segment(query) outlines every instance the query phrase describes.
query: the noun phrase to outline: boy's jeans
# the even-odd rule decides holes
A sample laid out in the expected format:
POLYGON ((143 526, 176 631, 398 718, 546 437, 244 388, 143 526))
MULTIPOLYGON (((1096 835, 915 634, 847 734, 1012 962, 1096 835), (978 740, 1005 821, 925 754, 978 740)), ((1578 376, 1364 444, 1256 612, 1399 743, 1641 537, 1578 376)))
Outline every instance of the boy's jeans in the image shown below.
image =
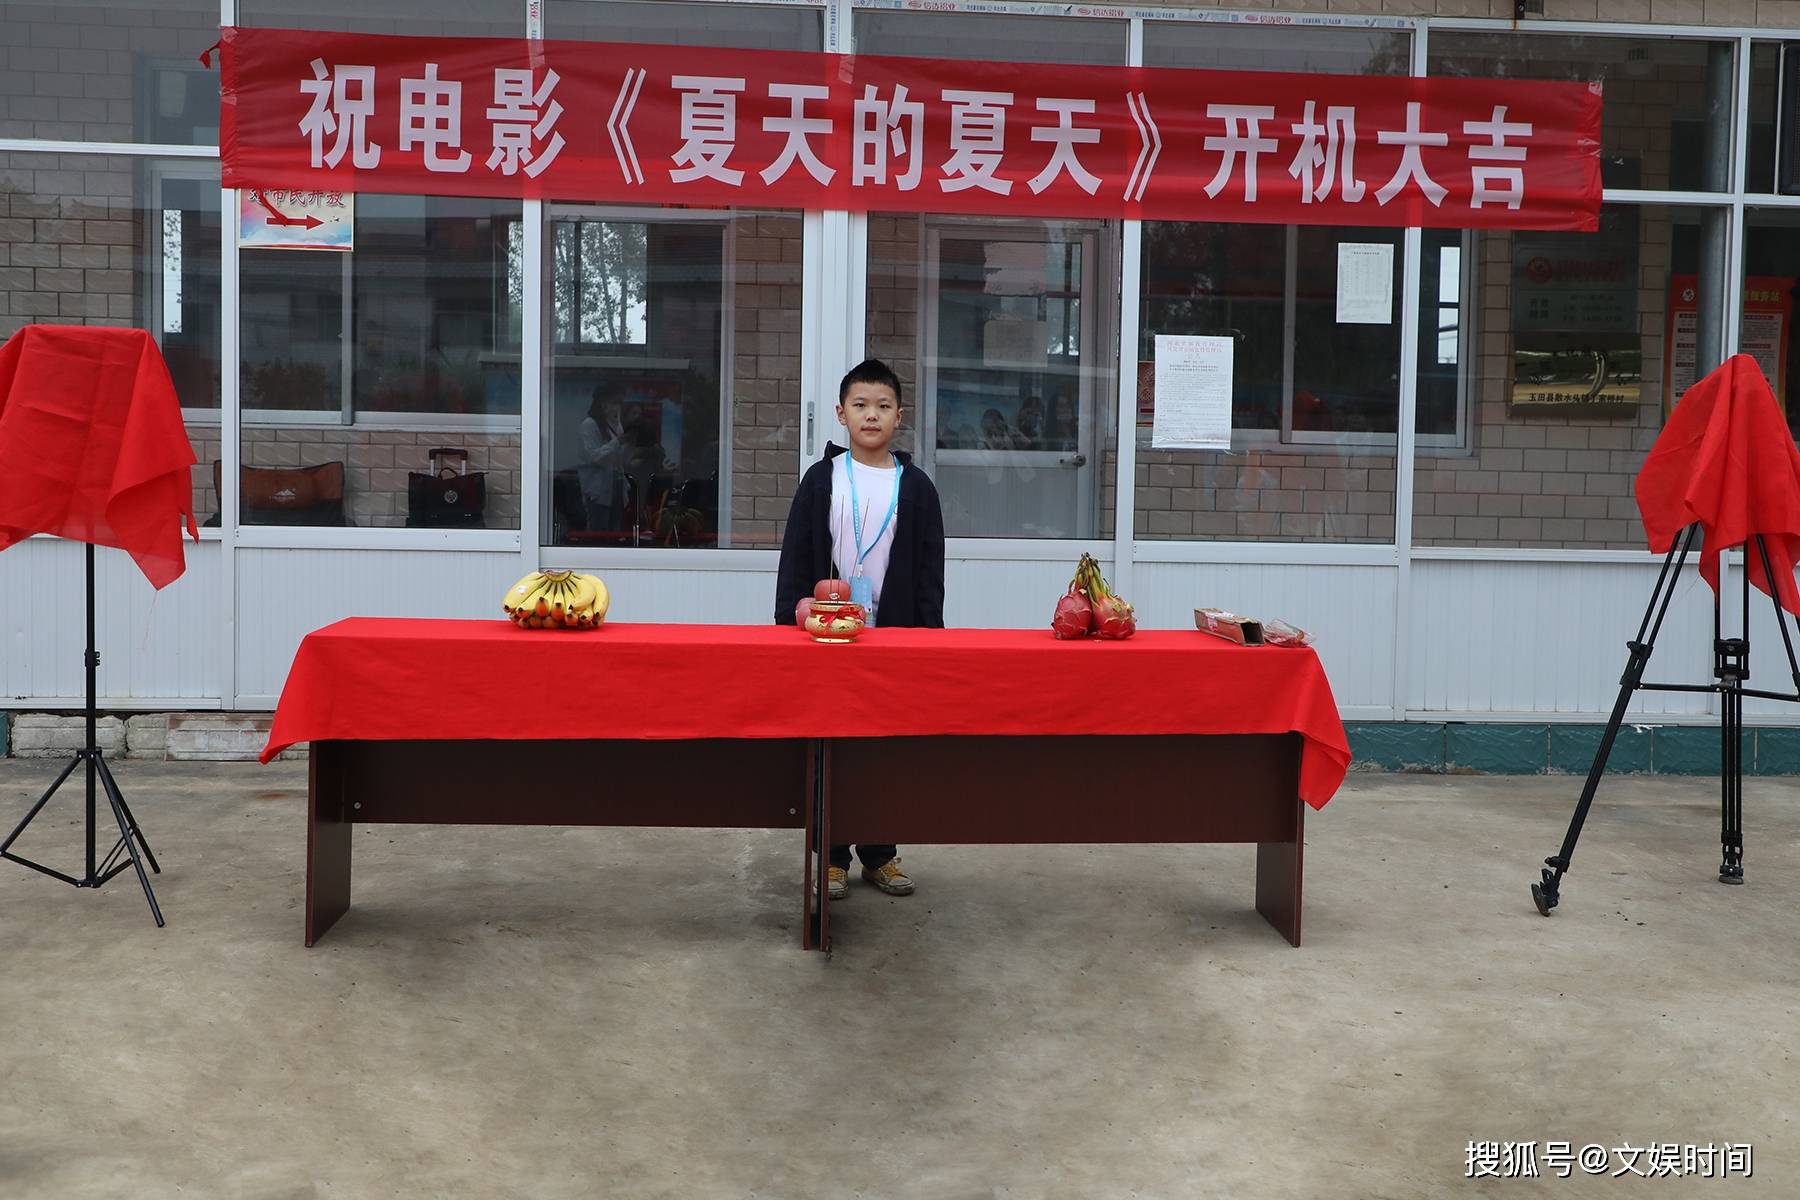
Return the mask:
MULTIPOLYGON (((864 844, 856 847, 857 855, 866 868, 876 869, 897 857, 897 846, 890 844, 864 844)), ((851 845, 834 845, 831 849, 829 861, 830 865, 847 871, 851 863, 851 845)))

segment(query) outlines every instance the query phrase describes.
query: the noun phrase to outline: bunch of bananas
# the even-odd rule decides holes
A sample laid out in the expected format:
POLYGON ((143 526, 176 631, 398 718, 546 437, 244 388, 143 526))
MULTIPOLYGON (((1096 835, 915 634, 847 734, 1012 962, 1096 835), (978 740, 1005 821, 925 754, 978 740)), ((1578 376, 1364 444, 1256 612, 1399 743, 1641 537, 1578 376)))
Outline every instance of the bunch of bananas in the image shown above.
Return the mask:
POLYGON ((596 576, 563 570, 533 572, 520 580, 508 590, 503 601, 503 610, 519 626, 532 628, 592 628, 602 624, 611 599, 606 585, 596 576))

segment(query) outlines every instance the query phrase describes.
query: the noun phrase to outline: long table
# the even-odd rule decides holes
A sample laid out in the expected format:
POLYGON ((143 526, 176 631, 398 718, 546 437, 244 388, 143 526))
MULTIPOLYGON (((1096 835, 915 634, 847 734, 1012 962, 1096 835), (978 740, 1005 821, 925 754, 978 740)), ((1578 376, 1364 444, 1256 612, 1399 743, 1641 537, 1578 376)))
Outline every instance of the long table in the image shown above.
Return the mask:
POLYGON ((1304 807, 1322 807, 1341 781, 1350 757, 1326 677, 1311 649, 1240 648, 1192 631, 1145 631, 1125 643, 1060 642, 1039 631, 874 629, 850 646, 817 645, 794 628, 617 624, 594 632, 522 631, 505 622, 351 619, 311 633, 298 649, 262 759, 309 742, 306 943, 312 946, 350 907, 351 830, 358 822, 785 828, 803 829, 802 945, 829 949, 831 937, 824 851, 833 843, 1253 842, 1257 844, 1256 907, 1294 946, 1300 943, 1304 807))

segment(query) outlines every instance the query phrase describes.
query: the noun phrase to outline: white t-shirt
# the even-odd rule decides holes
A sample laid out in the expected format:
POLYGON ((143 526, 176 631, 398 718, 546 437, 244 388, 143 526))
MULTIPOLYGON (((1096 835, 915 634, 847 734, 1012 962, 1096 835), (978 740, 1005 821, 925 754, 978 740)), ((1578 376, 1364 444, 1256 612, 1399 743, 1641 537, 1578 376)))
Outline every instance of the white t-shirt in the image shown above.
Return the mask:
POLYGON ((883 530, 882 523, 893 503, 901 472, 891 464, 881 469, 856 462, 848 451, 833 461, 830 530, 834 563, 847 581, 855 575, 858 557, 856 526, 852 515, 849 470, 856 470, 856 497, 862 516, 862 544, 869 551, 862 559, 862 573, 870 580, 872 599, 868 614, 868 624, 875 625, 898 518, 898 512, 883 530))

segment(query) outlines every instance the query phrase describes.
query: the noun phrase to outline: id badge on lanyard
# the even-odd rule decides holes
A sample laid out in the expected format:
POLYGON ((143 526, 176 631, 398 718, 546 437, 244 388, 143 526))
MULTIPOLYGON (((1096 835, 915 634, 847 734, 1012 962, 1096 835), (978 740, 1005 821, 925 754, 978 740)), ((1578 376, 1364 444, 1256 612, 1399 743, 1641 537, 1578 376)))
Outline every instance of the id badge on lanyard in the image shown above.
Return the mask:
POLYGON ((864 570, 864 561, 885 533, 896 515, 901 469, 896 455, 893 460, 896 473, 889 507, 880 527, 867 547, 863 543, 863 528, 862 515, 855 481, 854 462, 847 457, 846 472, 849 481, 851 504, 857 555, 849 581, 852 601, 863 607, 868 624, 874 624, 872 583, 864 570))

